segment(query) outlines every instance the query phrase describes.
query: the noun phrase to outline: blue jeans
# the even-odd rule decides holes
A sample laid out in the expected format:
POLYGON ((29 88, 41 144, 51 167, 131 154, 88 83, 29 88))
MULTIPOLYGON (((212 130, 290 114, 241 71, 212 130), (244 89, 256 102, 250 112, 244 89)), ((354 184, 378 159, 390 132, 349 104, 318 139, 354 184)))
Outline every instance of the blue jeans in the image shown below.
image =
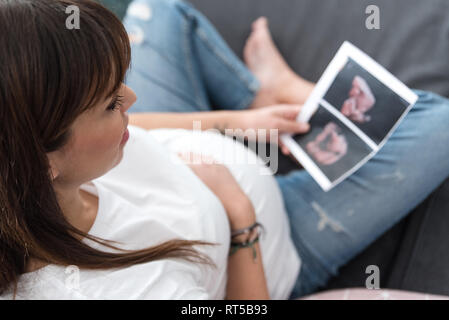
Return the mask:
MULTIPOLYGON (((287 175, 276 177, 283 195, 290 222, 292 238, 302 260, 302 268, 290 298, 300 297, 315 291, 337 273, 338 269, 409 213, 449 176, 449 100, 432 93, 417 91, 419 100, 378 154, 355 173, 329 192, 323 192, 309 174, 303 170, 296 170, 287 175)), ((258 81, 228 47, 221 37, 208 20, 188 3, 180 0, 135 0, 133 10, 129 10, 124 23, 134 42, 132 46, 132 66, 125 82, 137 93, 138 101, 129 112, 183 112, 206 111, 218 109, 244 109, 250 105, 259 88, 258 81)))

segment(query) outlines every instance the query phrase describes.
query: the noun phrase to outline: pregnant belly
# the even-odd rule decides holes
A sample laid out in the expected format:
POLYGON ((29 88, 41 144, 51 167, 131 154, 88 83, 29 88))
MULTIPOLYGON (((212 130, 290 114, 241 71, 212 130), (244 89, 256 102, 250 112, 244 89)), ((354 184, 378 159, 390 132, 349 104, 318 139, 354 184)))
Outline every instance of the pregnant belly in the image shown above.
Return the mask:
POLYGON ((158 129, 150 131, 152 135, 172 152, 191 152, 212 157, 227 167, 252 202, 256 212, 257 220, 265 226, 266 232, 260 242, 266 276, 271 297, 281 299, 287 298, 299 272, 300 261, 290 237, 289 223, 285 209, 281 192, 271 171, 255 153, 239 142, 219 134, 211 132, 197 132, 180 129, 158 129))

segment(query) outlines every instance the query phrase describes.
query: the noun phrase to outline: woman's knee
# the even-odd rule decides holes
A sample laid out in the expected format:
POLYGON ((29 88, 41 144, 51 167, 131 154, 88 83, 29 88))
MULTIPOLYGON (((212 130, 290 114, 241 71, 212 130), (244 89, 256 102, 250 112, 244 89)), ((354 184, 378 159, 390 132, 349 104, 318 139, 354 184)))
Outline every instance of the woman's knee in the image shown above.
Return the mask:
POLYGON ((179 18, 180 7, 187 5, 183 0, 134 0, 129 5, 126 13, 125 20, 127 20, 131 18, 135 18, 144 22, 148 22, 161 16, 165 17, 164 22, 168 16, 177 17, 179 18))
POLYGON ((420 91, 415 91, 418 95, 418 100, 412 108, 410 112, 399 126, 392 139, 396 137, 403 138, 410 138, 418 143, 420 142, 429 145, 429 143, 436 146, 442 142, 446 143, 449 139, 449 131, 447 128, 449 121, 449 99, 446 98, 432 92, 420 91))
POLYGON ((432 115, 438 118, 448 119, 449 115, 449 99, 445 97, 438 95, 438 94, 426 91, 415 90, 415 92, 418 96, 418 100, 412 110, 415 111, 421 111, 428 112, 432 115))
POLYGON ((182 1, 178 0, 134 0, 129 6, 124 20, 124 24, 129 35, 130 42, 134 47, 134 51, 139 51, 143 44, 149 45, 164 55, 169 55, 176 59, 179 54, 183 54, 182 49, 182 45, 189 26, 189 23, 179 6, 182 1))
POLYGON ((183 19, 183 15, 180 9, 180 4, 184 1, 178 0, 134 0, 128 7, 124 20, 125 26, 138 26, 148 31, 155 30, 153 37, 158 33, 164 33, 165 30, 169 31, 173 31, 173 26, 178 29, 183 24, 179 22, 183 19))

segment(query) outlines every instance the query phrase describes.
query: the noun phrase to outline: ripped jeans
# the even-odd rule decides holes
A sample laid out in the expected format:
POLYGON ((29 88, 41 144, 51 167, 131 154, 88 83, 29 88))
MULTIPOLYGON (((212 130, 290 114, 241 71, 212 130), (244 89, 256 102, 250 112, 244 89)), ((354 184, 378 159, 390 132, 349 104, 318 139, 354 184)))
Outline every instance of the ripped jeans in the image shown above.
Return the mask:
MULTIPOLYGON (((291 227, 291 235, 302 261, 302 268, 290 298, 294 298, 312 293, 334 276, 342 266, 405 216, 421 202, 449 176, 449 100, 432 93, 417 91, 419 100, 378 154, 347 179, 329 192, 324 192, 305 170, 297 170, 276 178, 282 192, 291 227)), ((259 89, 259 82, 235 55, 207 19, 188 3, 180 0, 134 0, 124 21, 132 42, 132 65, 125 82, 136 92, 139 99, 129 112, 184 112, 207 111, 218 109, 243 109, 248 107, 259 89)))

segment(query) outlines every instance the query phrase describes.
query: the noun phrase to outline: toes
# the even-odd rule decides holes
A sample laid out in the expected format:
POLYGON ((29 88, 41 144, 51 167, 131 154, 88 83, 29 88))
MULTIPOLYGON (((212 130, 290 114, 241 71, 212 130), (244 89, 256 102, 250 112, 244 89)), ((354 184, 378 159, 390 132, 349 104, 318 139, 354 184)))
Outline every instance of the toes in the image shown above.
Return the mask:
POLYGON ((268 21, 266 17, 262 16, 263 17, 260 17, 256 20, 253 22, 252 26, 253 30, 256 30, 260 28, 264 28, 268 26, 268 21))

